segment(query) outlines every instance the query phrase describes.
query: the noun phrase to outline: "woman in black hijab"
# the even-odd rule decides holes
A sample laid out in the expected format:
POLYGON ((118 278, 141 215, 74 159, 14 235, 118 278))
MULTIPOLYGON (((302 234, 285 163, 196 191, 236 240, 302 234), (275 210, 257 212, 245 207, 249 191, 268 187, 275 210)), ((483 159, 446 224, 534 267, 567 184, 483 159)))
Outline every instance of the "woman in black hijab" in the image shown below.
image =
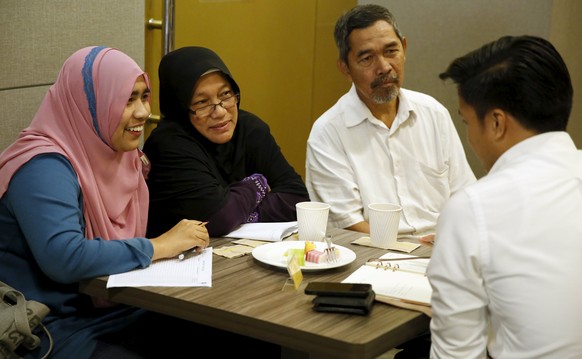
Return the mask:
POLYGON ((240 91, 229 70, 217 54, 207 48, 197 47, 185 47, 166 54, 162 59, 159 68, 160 94, 160 106, 163 119, 147 140, 143 149, 153 165, 148 178, 150 194, 150 206, 148 228, 148 235, 153 236, 165 232, 182 218, 194 218, 208 222, 207 229, 211 236, 225 235, 244 223, 255 222, 283 222, 296 220, 295 203, 309 200, 308 192, 300 176, 286 160, 271 133, 268 125, 254 114, 240 109, 240 91))

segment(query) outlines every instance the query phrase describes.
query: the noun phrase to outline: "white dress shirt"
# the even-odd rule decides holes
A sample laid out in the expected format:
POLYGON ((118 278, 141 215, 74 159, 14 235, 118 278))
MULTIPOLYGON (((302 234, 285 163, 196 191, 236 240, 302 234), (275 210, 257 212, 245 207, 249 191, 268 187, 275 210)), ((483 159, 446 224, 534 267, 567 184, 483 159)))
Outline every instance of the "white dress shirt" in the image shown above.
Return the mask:
POLYGON ((498 159, 487 176, 455 194, 445 206, 438 221, 435 246, 428 270, 428 277, 433 288, 432 303, 433 317, 431 321, 432 343, 431 358, 485 358, 487 351, 492 358, 573 358, 582 358, 582 155, 566 132, 551 132, 532 137, 513 146, 498 159))
POLYGON ((442 207, 451 194, 468 184, 475 182, 475 177, 469 166, 459 137, 447 109, 430 96, 405 89, 400 90, 398 112, 391 128, 375 117, 359 98, 353 84, 350 91, 341 97, 337 103, 315 121, 307 143, 306 164, 306 184, 311 200, 324 202, 330 205, 329 223, 334 227, 344 228, 362 221, 368 221, 368 204, 375 202, 387 202, 399 204, 403 207, 398 234, 422 235, 434 232, 437 218, 442 207))

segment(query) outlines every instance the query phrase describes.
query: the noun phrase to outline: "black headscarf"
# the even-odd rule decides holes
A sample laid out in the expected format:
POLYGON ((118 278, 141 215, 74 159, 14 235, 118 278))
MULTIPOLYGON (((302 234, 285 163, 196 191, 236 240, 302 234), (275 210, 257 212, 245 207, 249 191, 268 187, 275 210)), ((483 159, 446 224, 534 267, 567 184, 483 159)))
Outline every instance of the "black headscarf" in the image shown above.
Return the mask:
POLYGON ((231 140, 221 144, 212 143, 194 127, 190 120, 189 109, 197 80, 210 70, 218 69, 230 83, 233 91, 240 95, 240 89, 226 66, 216 53, 206 48, 198 47, 185 47, 166 54, 159 65, 160 91, 160 106, 163 118, 144 144, 144 151, 151 160, 152 166, 148 180, 150 195, 150 210, 148 222, 148 236, 156 236, 169 229, 181 219, 186 218, 210 221, 207 227, 211 235, 222 235, 248 220, 253 211, 259 213, 258 220, 264 222, 296 220, 295 203, 309 199, 307 191, 301 178, 286 160, 271 133, 268 125, 254 114, 238 108, 238 119, 231 140), (256 186, 244 178, 258 173, 264 176, 271 190, 261 202, 257 205, 256 186))
POLYGON ((232 140, 224 144, 216 144, 210 141, 196 130, 191 124, 189 110, 196 83, 202 76, 210 70, 217 69, 223 74, 230 83, 234 92, 239 95, 239 102, 236 106, 240 106, 240 88, 233 78, 229 70, 220 57, 212 50, 202 47, 184 47, 166 54, 161 60, 158 71, 160 82, 160 109, 164 120, 177 122, 204 147, 215 159, 224 177, 229 181, 240 180, 240 178, 232 177, 233 172, 240 172, 233 169, 235 163, 242 164, 242 153, 235 152, 237 132, 236 128, 232 140))
POLYGON ((190 123, 188 110, 190 106, 195 84, 203 74, 212 69, 217 69, 225 75, 231 84, 233 91, 239 95, 239 104, 240 102, 240 90, 238 85, 234 80, 228 68, 216 53, 209 49, 201 47, 184 47, 166 54, 161 60, 158 73, 160 81, 160 109, 163 116, 170 120, 190 123))

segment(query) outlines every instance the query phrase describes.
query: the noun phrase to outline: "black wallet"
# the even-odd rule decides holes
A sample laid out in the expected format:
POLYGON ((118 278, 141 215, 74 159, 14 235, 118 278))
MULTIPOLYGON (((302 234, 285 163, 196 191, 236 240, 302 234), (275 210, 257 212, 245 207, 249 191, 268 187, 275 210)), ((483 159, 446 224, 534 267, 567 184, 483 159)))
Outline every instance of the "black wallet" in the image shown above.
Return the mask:
POLYGON ((314 310, 320 312, 332 312, 349 314, 368 315, 371 310, 375 297, 375 292, 371 289, 367 296, 362 298, 356 297, 325 296, 319 295, 313 298, 314 310))

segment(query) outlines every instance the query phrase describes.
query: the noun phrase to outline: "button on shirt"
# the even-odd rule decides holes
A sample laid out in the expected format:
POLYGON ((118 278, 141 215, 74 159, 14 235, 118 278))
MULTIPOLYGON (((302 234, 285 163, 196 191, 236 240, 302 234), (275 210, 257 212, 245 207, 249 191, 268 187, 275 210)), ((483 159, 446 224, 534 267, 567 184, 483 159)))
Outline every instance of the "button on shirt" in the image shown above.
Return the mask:
POLYGON ((442 206, 452 193, 468 184, 475 182, 475 177, 467 161, 462 144, 447 109, 430 96, 405 89, 400 90, 398 112, 391 128, 375 117, 359 98, 353 84, 350 91, 343 96, 314 123, 307 143, 306 166, 306 184, 312 201, 319 201, 331 204, 329 219, 332 226, 344 228, 363 221, 368 221, 368 204, 375 202, 387 202, 400 204, 403 208, 398 234, 422 235, 434 232, 436 221, 442 206))

